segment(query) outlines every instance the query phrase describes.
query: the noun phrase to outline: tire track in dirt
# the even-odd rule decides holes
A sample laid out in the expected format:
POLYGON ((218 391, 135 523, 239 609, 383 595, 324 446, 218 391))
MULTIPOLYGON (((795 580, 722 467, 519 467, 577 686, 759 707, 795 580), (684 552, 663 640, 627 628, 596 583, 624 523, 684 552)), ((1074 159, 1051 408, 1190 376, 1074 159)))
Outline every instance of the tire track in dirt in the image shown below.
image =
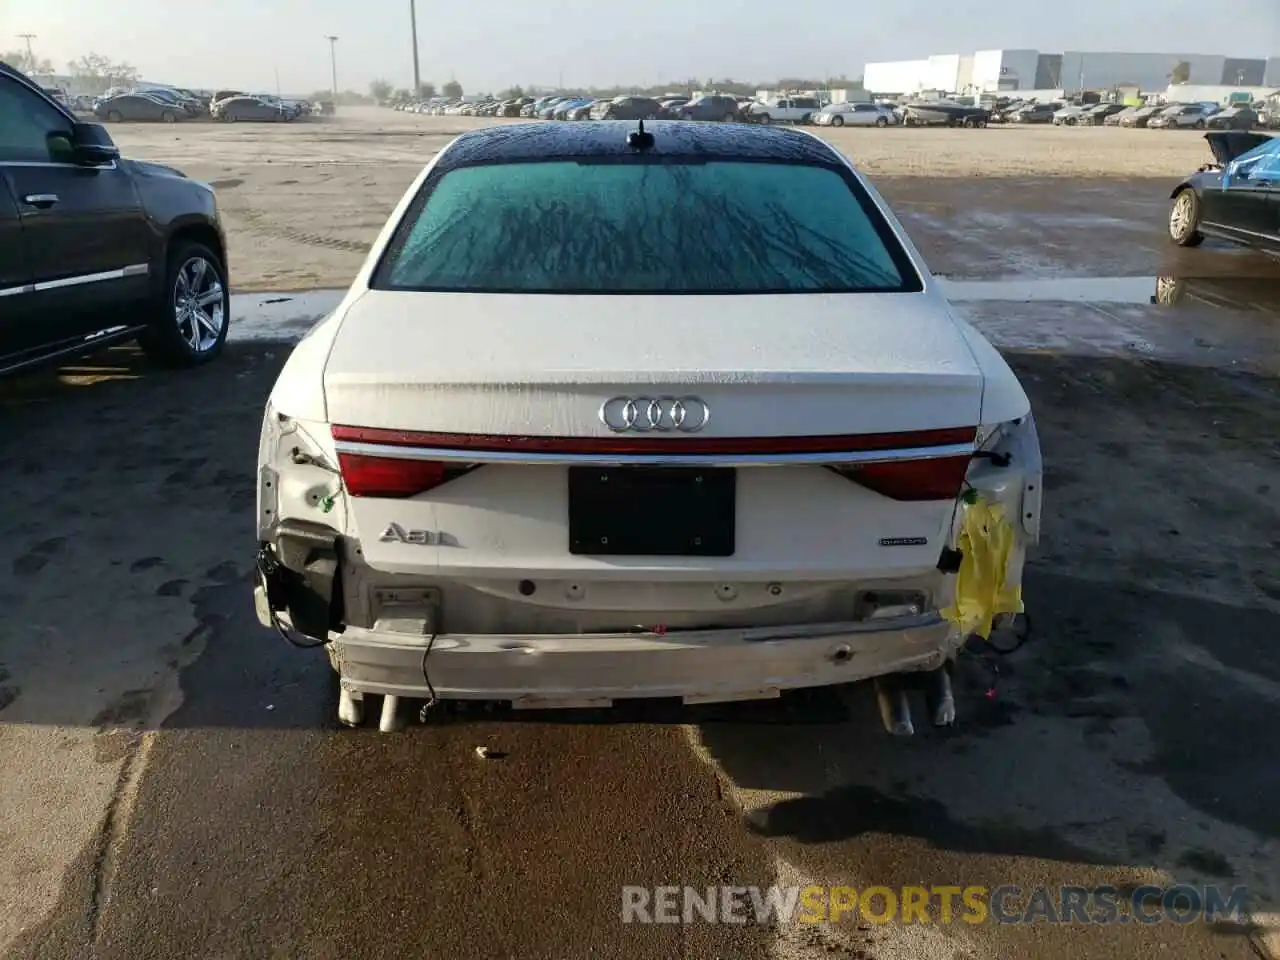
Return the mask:
POLYGON ((248 208, 231 208, 226 212, 246 222, 250 230, 265 236, 313 246, 362 254, 368 252, 372 241, 358 241, 330 235, 303 231, 271 221, 264 213, 248 208))

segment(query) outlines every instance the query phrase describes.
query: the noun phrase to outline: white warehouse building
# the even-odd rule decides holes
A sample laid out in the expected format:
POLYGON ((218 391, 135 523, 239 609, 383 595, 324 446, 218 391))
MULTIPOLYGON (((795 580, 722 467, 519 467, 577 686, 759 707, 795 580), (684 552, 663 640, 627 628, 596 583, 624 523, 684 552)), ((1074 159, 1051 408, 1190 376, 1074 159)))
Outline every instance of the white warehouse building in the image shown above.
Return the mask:
POLYGON ((863 80, 866 89, 877 94, 913 94, 928 90, 962 94, 1035 89, 1107 89, 1120 85, 1136 85, 1145 90, 1165 89, 1176 73, 1185 74, 1185 82, 1198 84, 1255 86, 1280 85, 1280 60, 1183 53, 1133 53, 1066 51, 1062 53, 1043 53, 1035 49, 983 50, 968 54, 937 54, 918 60, 866 63, 863 80))

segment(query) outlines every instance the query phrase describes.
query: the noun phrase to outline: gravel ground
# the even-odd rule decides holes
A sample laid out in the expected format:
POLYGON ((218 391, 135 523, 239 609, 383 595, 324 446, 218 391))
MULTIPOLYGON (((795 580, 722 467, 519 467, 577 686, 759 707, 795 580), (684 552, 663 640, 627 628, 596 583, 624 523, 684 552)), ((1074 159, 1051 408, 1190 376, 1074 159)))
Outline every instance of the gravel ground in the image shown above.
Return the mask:
MULTIPOLYGON (((0 755, 8 775, 0 781, 0 955, 15 958, 321 957, 380 956, 912 958, 1255 957, 1280 912, 1280 747, 1272 731, 1280 684, 1273 646, 1280 627, 1280 461, 1275 314, 1280 271, 1264 259, 1217 247, 1170 255, 1159 234, 1168 179, 1197 162, 1194 136, 1140 131, 991 131, 857 132, 858 152, 898 144, 1006 142, 1086 144, 1091 136, 1187 148, 1188 160, 1109 179, 1070 179, 1069 169, 1036 181, 971 167, 971 177, 879 179, 936 270, 958 278, 1110 276, 1173 276, 1190 291, 1176 306, 1011 300, 964 303, 965 314, 996 333, 1033 400, 1047 460, 1045 538, 1026 578, 1034 639, 1006 661, 993 699, 987 669, 966 660, 959 675, 960 727, 899 742, 881 734, 863 687, 719 709, 503 720, 471 713, 396 736, 335 729, 333 680, 323 657, 296 652, 256 624, 249 599, 255 444, 262 404, 288 345, 238 342, 219 365, 190 373, 160 373, 124 347, 80 364, 0 384, 8 508, 0 514, 0 755), (625 927, 619 922, 621 884, 803 883, 1133 886, 1176 881, 1248 885, 1255 917, 1246 925, 1009 926, 625 927), (1160 353, 1166 330, 1187 339, 1160 353)), ((121 128, 129 152, 242 184, 221 187, 240 287, 344 284, 361 253, 312 241, 373 230, 431 146, 431 119, 377 114, 362 141, 351 117, 332 126, 268 130, 121 128)))

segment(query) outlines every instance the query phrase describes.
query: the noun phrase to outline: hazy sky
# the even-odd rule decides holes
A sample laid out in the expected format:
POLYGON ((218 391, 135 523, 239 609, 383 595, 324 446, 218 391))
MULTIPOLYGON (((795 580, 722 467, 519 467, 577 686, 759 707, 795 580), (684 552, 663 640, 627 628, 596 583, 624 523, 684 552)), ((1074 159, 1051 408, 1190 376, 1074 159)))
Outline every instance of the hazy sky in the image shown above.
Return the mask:
MULTIPOLYGON (((1045 52, 1114 50, 1259 56, 1280 55, 1280 1, 1232 0, 1220 7, 1212 0, 899 0, 861 4, 847 0, 783 3, 760 0, 657 0, 626 4, 613 0, 493 0, 444 4, 417 0, 422 79, 442 83, 454 75, 468 91, 495 90, 517 84, 644 85, 689 77, 770 80, 783 76, 860 75, 865 62, 989 48, 1032 48, 1045 52)), ((63 69, 67 60, 91 51, 134 64, 146 79, 193 87, 231 86, 274 90, 277 69, 283 91, 300 94, 330 87, 329 34, 336 34, 339 87, 362 90, 376 77, 407 87, 413 78, 407 0, 220 0, 195 5, 155 0, 0 0, 0 50, 20 48, 19 33, 36 33, 32 51, 63 69)))

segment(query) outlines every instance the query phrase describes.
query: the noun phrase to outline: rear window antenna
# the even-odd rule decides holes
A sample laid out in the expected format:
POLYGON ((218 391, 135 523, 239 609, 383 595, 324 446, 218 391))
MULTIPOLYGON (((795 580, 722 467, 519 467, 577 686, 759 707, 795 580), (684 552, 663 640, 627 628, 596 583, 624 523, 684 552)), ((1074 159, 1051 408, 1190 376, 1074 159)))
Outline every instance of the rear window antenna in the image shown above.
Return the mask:
POLYGON ((629 133, 627 137, 628 146, 637 150, 644 150, 652 148, 655 143, 655 139, 653 135, 645 131, 643 119, 638 122, 638 129, 629 133))

